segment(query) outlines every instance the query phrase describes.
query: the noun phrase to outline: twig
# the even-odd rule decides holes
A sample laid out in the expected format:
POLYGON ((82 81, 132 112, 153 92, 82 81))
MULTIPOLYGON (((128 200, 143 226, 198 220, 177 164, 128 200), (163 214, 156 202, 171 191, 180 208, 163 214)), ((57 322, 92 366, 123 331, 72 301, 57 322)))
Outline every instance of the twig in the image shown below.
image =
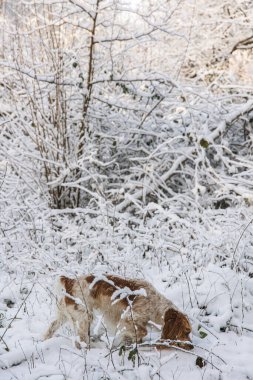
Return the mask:
POLYGON ((7 344, 3 338, 2 337, 0 338, 3 343, 5 345, 5 349, 8 353, 10 350, 7 344))
POLYGON ((244 330, 251 332, 253 332, 253 329, 251 329, 241 326, 239 326, 232 324, 229 325, 232 326, 232 327, 244 330))
MULTIPOLYGON (((253 219, 251 219, 243 230, 239 238, 235 248, 234 251, 231 265, 231 269, 234 269, 236 265, 235 264, 235 255, 238 247, 243 235, 244 235, 245 231, 247 230, 249 226, 253 221, 253 219)), ((240 256, 237 262, 237 266, 239 264, 240 258, 240 256)))
MULTIPOLYGON (((157 341, 155 345, 152 341, 150 344, 145 344, 147 343, 140 344, 141 347, 149 346, 157 348, 158 344, 159 346, 163 346, 168 348, 172 348, 186 353, 200 358, 209 364, 220 372, 222 372, 221 369, 216 366, 211 362, 207 359, 191 351, 183 349, 183 348, 175 346, 172 346, 170 343, 177 342, 178 341, 172 341, 169 343, 162 342, 157 341)), ((215 356, 226 364, 226 363, 223 359, 216 355, 206 349, 203 349, 206 351, 211 354, 215 356)), ((203 348, 196 345, 193 346, 201 349, 203 348)))

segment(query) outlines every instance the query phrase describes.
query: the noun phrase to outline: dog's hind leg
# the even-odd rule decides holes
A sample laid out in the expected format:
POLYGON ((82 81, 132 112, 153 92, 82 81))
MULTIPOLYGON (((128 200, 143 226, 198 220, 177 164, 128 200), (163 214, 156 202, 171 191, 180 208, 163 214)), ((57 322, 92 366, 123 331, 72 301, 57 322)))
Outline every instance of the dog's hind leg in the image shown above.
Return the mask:
POLYGON ((43 340, 45 340, 51 338, 54 334, 67 320, 66 316, 62 309, 63 309, 63 302, 62 300, 59 304, 59 305, 57 313, 57 318, 52 322, 47 330, 43 336, 43 340))

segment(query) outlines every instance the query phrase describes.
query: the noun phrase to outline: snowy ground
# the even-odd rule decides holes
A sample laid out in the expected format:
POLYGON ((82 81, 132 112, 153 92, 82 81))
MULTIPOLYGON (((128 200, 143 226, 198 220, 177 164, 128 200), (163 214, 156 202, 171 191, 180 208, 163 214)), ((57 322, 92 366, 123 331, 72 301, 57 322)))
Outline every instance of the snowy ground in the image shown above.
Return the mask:
MULTIPOLYGON (((1 322, 0 335, 2 339, 0 347, 0 380, 35 380, 128 379, 178 379, 182 380, 213 379, 234 380, 253 379, 253 307, 252 240, 253 228, 250 220, 252 211, 248 208, 206 211, 200 216, 197 212, 188 214, 184 219, 172 214, 163 215, 158 214, 151 220, 131 225, 123 219, 115 224, 107 223, 104 217, 86 217, 85 224, 76 219, 72 221, 67 215, 57 216, 58 229, 53 230, 45 215, 33 221, 39 231, 31 246, 24 227, 21 235, 12 241, 12 251, 5 248, 9 235, 1 242, 0 302, 1 322), (51 292, 58 273, 72 274, 91 272, 97 273, 106 272, 148 279, 161 292, 188 314, 192 322, 194 351, 184 352, 174 349, 160 351, 140 347, 137 354, 126 352, 120 355, 119 351, 109 351, 110 338, 104 334, 101 341, 96 341, 90 350, 76 350, 70 326, 63 327, 55 337, 45 342, 41 342, 41 336, 54 316, 54 298, 51 292), (197 355, 206 358, 206 365, 202 368, 196 365, 197 355)), ((155 334, 151 332, 145 339, 154 338, 155 334)))

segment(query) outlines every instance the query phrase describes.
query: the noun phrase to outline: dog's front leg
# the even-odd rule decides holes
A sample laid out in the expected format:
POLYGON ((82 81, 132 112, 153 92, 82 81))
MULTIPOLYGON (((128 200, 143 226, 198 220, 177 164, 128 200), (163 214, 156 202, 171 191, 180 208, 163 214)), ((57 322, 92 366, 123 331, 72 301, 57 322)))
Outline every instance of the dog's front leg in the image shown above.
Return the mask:
POLYGON ((141 343, 143 338, 147 335, 147 322, 142 320, 137 317, 139 316, 135 314, 134 319, 132 314, 128 313, 120 322, 118 328, 119 335, 118 336, 115 340, 114 345, 118 343, 126 345, 130 345, 133 343, 141 343))

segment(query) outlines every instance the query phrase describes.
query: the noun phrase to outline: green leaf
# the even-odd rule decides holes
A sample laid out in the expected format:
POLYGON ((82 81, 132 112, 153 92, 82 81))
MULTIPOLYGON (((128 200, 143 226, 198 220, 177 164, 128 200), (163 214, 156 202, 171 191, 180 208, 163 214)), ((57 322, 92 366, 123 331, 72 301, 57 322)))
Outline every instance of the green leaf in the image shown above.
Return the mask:
POLYGON ((123 345, 122 345, 119 350, 119 356, 121 356, 124 352, 125 354, 126 349, 127 348, 123 345))
POLYGON ((200 141, 200 143, 201 147, 206 148, 204 149, 208 148, 209 144, 210 143, 206 140, 202 138, 200 141))
POLYGON ((132 360, 134 363, 135 359, 135 355, 137 354, 137 348, 133 348, 135 349, 130 350, 128 357, 128 360, 132 360))
POLYGON ((202 330, 199 330, 199 334, 201 339, 207 338, 206 337, 208 334, 202 330))

